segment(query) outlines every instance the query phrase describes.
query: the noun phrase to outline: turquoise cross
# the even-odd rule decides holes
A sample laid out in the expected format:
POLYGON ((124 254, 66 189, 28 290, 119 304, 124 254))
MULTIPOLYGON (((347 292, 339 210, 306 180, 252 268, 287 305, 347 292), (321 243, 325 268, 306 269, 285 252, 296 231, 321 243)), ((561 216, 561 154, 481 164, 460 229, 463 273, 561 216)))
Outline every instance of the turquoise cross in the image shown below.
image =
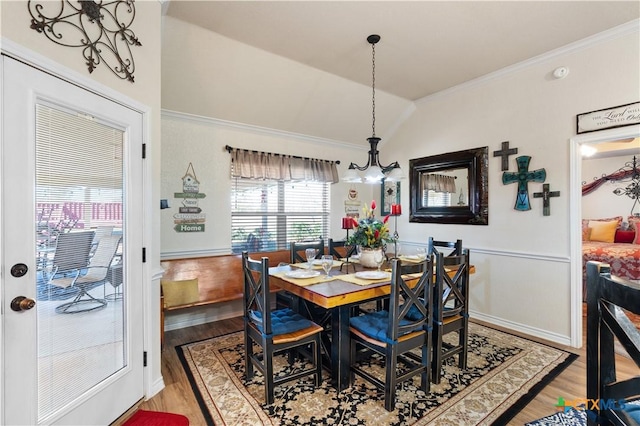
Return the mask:
POLYGON ((529 171, 528 169, 531 158, 530 156, 521 156, 516 158, 518 169, 518 173, 510 172, 504 172, 502 176, 503 185, 504 184, 518 183, 518 189, 516 201, 514 209, 522 211, 531 210, 528 191, 528 182, 544 182, 546 178, 546 173, 545 168, 533 171, 529 171))

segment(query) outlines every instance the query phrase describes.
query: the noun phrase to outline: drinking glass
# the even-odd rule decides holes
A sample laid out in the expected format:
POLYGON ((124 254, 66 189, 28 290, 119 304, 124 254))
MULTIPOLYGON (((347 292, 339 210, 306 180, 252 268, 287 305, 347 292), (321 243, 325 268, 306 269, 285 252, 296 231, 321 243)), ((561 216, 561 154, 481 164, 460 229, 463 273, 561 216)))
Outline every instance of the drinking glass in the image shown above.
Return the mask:
POLYGON ((333 256, 331 255, 324 255, 321 257, 321 261, 322 267, 325 272, 327 279, 330 275, 330 271, 333 265, 333 256))
POLYGON ((377 271, 380 271, 381 265, 383 264, 385 257, 383 250, 375 250, 373 254, 373 258, 375 263, 377 264, 377 271))
POLYGON ((422 260, 426 259, 426 248, 422 247, 419 247, 415 250, 417 251, 417 255, 420 260, 422 260))
POLYGON ((308 265, 308 268, 311 269, 312 267, 312 262, 315 258, 317 253, 317 249, 313 248, 308 248, 305 250, 305 254, 308 265))

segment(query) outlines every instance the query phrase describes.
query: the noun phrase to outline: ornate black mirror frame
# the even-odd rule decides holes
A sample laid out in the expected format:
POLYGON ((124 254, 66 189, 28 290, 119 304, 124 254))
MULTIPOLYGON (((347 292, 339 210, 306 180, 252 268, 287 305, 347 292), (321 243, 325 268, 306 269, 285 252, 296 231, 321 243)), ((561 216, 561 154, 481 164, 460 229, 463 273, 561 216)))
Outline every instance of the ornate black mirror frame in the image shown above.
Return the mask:
POLYGON ((454 224, 488 225, 488 147, 477 148, 415 159, 410 159, 410 222, 454 224), (455 169, 467 169, 469 178, 468 187, 469 198, 467 205, 461 206, 433 207, 423 206, 421 188, 422 176, 431 173, 442 172, 455 169))

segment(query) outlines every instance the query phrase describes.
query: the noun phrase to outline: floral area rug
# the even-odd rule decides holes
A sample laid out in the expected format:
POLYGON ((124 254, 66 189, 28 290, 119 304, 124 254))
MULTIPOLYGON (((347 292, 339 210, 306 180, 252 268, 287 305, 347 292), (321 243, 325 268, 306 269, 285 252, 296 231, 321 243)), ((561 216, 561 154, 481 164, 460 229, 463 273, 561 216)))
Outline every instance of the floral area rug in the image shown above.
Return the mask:
MULTIPOLYGON (((521 409, 551 380, 577 357, 573 354, 476 324, 470 326, 468 368, 460 371, 453 358, 444 366, 444 375, 439 385, 431 384, 431 391, 426 394, 419 389, 419 377, 403 383, 398 389, 395 410, 389 413, 384 409, 383 394, 370 384, 357 377, 353 385, 339 394, 330 384, 329 373, 325 370, 322 386, 315 388, 311 377, 276 387, 274 405, 264 405, 263 379, 258 371, 248 383, 244 377, 243 331, 176 347, 177 351, 208 424, 223 425, 414 425, 468 425, 505 424, 521 409)), ((285 356, 278 356, 274 363, 277 374, 289 374, 301 365, 288 366, 285 356)), ((382 374, 384 366, 380 358, 372 358, 369 367, 373 371, 382 374)))

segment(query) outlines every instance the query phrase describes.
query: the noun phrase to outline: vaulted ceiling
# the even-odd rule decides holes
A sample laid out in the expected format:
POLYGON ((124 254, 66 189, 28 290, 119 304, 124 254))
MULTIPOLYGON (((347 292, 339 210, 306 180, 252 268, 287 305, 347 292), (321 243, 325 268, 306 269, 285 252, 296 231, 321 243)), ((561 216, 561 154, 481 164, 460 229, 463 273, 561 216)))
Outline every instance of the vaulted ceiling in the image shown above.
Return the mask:
POLYGON ((369 34, 380 34, 381 40, 376 46, 376 88, 413 101, 546 53, 636 19, 640 18, 640 1, 630 1, 206 1, 172 0, 165 5, 167 15, 199 26, 238 41, 365 85, 371 85, 371 48, 366 39, 369 34))

